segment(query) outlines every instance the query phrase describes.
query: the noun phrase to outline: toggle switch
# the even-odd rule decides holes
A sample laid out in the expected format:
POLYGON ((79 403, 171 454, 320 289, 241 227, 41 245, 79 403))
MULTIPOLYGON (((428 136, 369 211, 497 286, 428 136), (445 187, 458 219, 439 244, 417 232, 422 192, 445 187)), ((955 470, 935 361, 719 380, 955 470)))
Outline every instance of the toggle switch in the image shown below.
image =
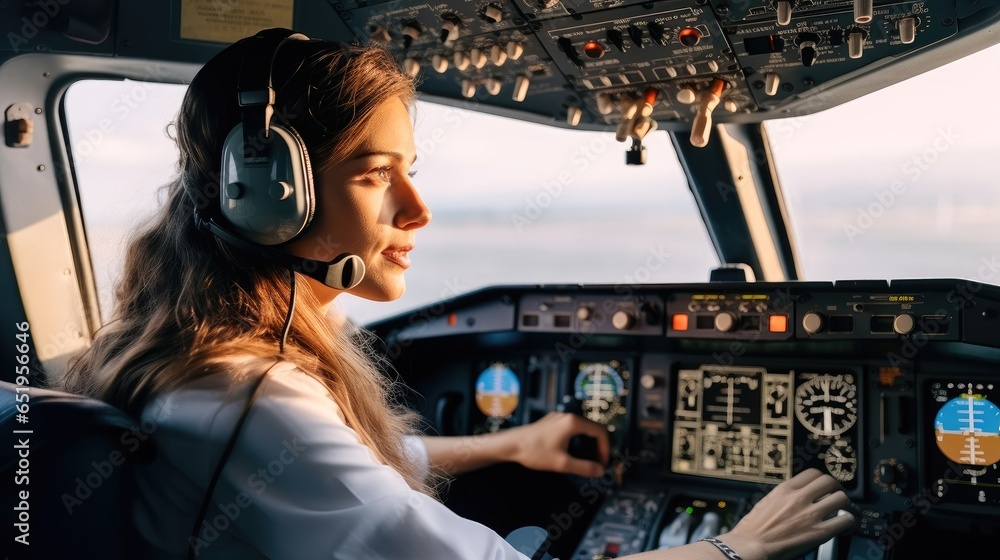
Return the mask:
POLYGON ((658 126, 655 120, 647 116, 646 117, 642 117, 636 120, 632 128, 630 135, 632 138, 641 142, 646 136, 650 132, 657 129, 658 126))
POLYGON ((526 97, 530 82, 530 75, 524 74, 520 74, 515 79, 514 90, 511 98, 516 102, 523 102, 526 97))
POLYGON ((723 108, 727 111, 733 113, 737 112, 739 109, 739 104, 735 101, 731 99, 728 99, 723 102, 723 108))
POLYGON ((500 23, 503 18, 503 13, 502 8, 494 4, 488 4, 485 8, 483 13, 484 17, 493 23, 500 23))
POLYGON ((464 79, 461 83, 462 93, 463 97, 467 98, 471 98, 475 97, 476 93, 477 86, 475 82, 468 79, 464 79))
POLYGON ((642 37, 643 39, 643 31, 637 26, 634 23, 629 25, 628 29, 628 33, 631 40, 639 49, 643 48, 642 37))
POLYGON ((449 44, 453 43, 459 39, 460 33, 459 22, 454 19, 454 15, 452 18, 447 18, 443 20, 440 36, 441 43, 449 44))
POLYGON ((558 44, 561 49, 574 64, 578 67, 583 67, 583 61, 579 58, 579 53, 569 38, 563 37, 558 40, 558 44))
POLYGON ((596 101, 599 114, 606 115, 611 114, 614 110, 615 106, 613 98, 609 94, 601 93, 596 96, 596 101))
POLYGON ((484 68, 488 60, 486 53, 480 48, 472 48, 469 53, 470 61, 472 66, 478 69, 484 68))
POLYGON ((420 72, 421 68, 421 64, 417 59, 411 58, 406 58, 404 61, 404 70, 408 75, 412 77, 416 77, 420 72))
POLYGON ((498 95, 502 88, 503 83, 501 79, 495 77, 491 77, 486 80, 484 85, 487 92, 491 95, 498 95))
POLYGON ((686 86, 679 89, 676 95, 677 101, 683 104, 688 105, 693 103, 697 100, 697 96, 695 91, 692 87, 686 86))
POLYGON ((779 0, 776 5, 777 17, 777 24, 780 26, 786 26, 790 24, 792 13, 792 4, 790 0, 779 0))
POLYGON ((506 52, 508 56, 511 60, 516 60, 520 59, 524 52, 524 45, 520 42, 513 41, 507 43, 506 48, 506 52))
POLYGON ((490 61, 496 66, 502 66, 506 61, 508 57, 506 49, 502 47, 498 44, 494 44, 490 50, 490 61))
POLYGON ((907 17, 899 20, 898 25, 900 42, 904 44, 911 44, 915 41, 916 25, 916 19, 913 17, 907 17))
POLYGON ((446 72, 449 66, 448 58, 444 55, 440 54, 435 54, 432 59, 432 66, 434 70, 438 73, 442 73, 446 72))
POLYGON ((623 105, 619 124, 616 130, 616 140, 623 143, 630 135, 634 121, 639 112, 639 100, 632 102, 627 102, 623 105))
POLYGON ((567 112, 567 123, 570 126, 575 127, 579 125, 582 115, 582 111, 579 107, 573 106, 569 106, 567 112))
POLYGON ((457 70, 461 71, 465 71, 469 67, 470 63, 470 58, 468 54, 462 51, 456 51, 453 56, 453 61, 457 70))
POLYGON ((647 24, 647 29, 653 41, 662 46, 667 46, 669 41, 669 37, 665 32, 662 26, 653 20, 647 24))
POLYGON ((777 94, 778 88, 780 84, 780 76, 776 73, 772 72, 768 72, 764 74, 765 80, 765 85, 764 89, 766 94, 769 96, 773 96, 777 94))
POLYGON ((848 43, 849 57, 853 59, 861 58, 863 54, 865 40, 867 37, 867 32, 860 28, 853 28, 848 34, 848 43))
POLYGON ((607 31, 606 35, 608 42, 612 44, 617 50, 621 52, 626 52, 627 48, 624 42, 624 38, 623 33, 619 30, 615 29, 611 29, 607 31))
POLYGON ((421 35, 422 31, 417 23, 410 23, 405 26, 402 31, 404 38, 404 47, 409 48, 416 39, 421 35))
POLYGON ((854 19, 855 23, 869 23, 872 21, 873 13, 873 0, 854 0, 854 19))
POLYGON ((392 41, 392 37, 389 31, 385 27, 379 26, 371 33, 370 40, 377 43, 385 45, 392 41))
MULTIPOLYGON (((714 79, 710 88, 702 93, 695 117, 692 126, 690 140, 693 146, 700 148, 706 146, 710 138, 712 123, 712 114, 714 110, 719 104, 726 85, 726 82, 721 79, 714 79)), ((719 326, 718 320, 723 314, 716 316, 716 326, 719 326)))
POLYGON ((803 66, 808 67, 812 66, 818 55, 817 48, 820 38, 817 34, 810 32, 799 33, 794 42, 799 46, 801 59, 803 66))

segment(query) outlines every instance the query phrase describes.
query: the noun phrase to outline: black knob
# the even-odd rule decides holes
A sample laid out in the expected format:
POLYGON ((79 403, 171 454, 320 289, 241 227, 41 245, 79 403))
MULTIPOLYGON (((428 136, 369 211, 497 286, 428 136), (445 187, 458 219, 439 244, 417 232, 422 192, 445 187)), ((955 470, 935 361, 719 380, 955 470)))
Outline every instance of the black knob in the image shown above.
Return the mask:
POLYGON ((890 485, 894 483, 896 479, 896 470, 890 465, 886 463, 883 463, 878 465, 878 474, 880 482, 885 485, 890 485))
POLYGON ((611 29, 607 31, 607 40, 617 49, 621 52, 626 52, 626 46, 624 42, 624 36, 622 32, 616 29, 611 29))
POLYGON ((816 58, 817 54, 815 48, 810 46, 806 46, 801 49, 801 58, 803 66, 807 67, 811 67, 816 58))
POLYGON ((642 38, 643 36, 643 31, 638 27, 634 24, 631 24, 628 29, 628 33, 633 43, 639 48, 643 48, 642 38))

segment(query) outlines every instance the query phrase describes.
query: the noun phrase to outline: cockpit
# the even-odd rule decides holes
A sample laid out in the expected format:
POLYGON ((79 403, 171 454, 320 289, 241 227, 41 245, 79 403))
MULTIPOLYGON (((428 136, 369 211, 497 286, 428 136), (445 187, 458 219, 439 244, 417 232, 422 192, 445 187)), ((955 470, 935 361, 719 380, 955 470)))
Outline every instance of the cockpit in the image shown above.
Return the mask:
MULTIPOLYGON (((1000 535, 1000 292, 995 284, 998 192, 991 180, 996 125, 989 109, 1000 40, 1000 2, 993 0, 488 0, 424 3, 407 0, 135 1, 0 2, 0 108, 5 109, 4 145, 0 147, 0 285, 5 293, 3 334, 31 336, 3 352, 5 363, 33 363, 32 384, 57 379, 109 318, 113 273, 125 231, 144 219, 173 169, 169 123, 194 72, 224 46, 265 27, 288 27, 315 38, 384 45, 418 83, 417 144, 427 199, 438 221, 418 243, 430 261, 395 305, 345 302, 346 313, 379 337, 383 354, 406 387, 401 399, 421 415, 428 435, 476 435, 528 424, 554 411, 575 413, 608 427, 613 459, 601 478, 585 479, 502 464, 456 477, 441 493, 447 507, 504 535, 527 525, 543 529, 549 555, 566 560, 624 556, 724 534, 773 486, 810 467, 838 479, 855 507, 856 527, 804 556, 810 560, 876 560, 994 555, 1000 535), (932 102, 920 102, 924 85, 946 84, 932 102), (950 124, 981 120, 979 136, 950 124)), ((592 459, 597 452, 592 438, 575 438, 570 453, 592 459)))

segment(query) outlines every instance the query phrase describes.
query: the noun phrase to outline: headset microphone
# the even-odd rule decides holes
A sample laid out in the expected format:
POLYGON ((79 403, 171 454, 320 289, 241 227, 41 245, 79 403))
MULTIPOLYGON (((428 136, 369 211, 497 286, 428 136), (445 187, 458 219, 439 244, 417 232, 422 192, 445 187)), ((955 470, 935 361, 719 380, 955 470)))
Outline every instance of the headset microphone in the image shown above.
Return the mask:
POLYGON ((351 289, 360 283, 365 274, 365 266, 363 260, 355 254, 343 253, 329 261, 320 261, 313 259, 295 256, 269 247, 246 241, 234 235, 211 219, 207 221, 200 221, 200 225, 225 242, 244 251, 269 260, 275 263, 312 278, 329 287, 340 290, 351 289))

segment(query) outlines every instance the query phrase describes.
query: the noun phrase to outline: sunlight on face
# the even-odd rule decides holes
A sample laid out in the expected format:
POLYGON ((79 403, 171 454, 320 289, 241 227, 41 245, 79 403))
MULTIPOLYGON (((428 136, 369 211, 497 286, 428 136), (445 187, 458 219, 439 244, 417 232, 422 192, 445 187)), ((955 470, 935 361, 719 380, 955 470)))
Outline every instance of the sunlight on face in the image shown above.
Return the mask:
MULTIPOLYGON (((328 166, 316 176, 316 214, 307 234, 289 246, 291 252, 299 256, 326 260, 344 252, 359 255, 366 265, 366 274, 361 283, 348 292, 377 302, 398 299, 405 290, 404 272, 410 265, 409 254, 415 243, 415 231, 430 222, 431 213, 420 197, 410 179, 409 172, 416 156, 411 117, 407 107, 400 98, 392 98, 375 109, 371 124, 364 132, 358 147, 342 162, 328 166)), ((321 302, 328 303, 341 292, 311 280, 310 284, 321 302)))

